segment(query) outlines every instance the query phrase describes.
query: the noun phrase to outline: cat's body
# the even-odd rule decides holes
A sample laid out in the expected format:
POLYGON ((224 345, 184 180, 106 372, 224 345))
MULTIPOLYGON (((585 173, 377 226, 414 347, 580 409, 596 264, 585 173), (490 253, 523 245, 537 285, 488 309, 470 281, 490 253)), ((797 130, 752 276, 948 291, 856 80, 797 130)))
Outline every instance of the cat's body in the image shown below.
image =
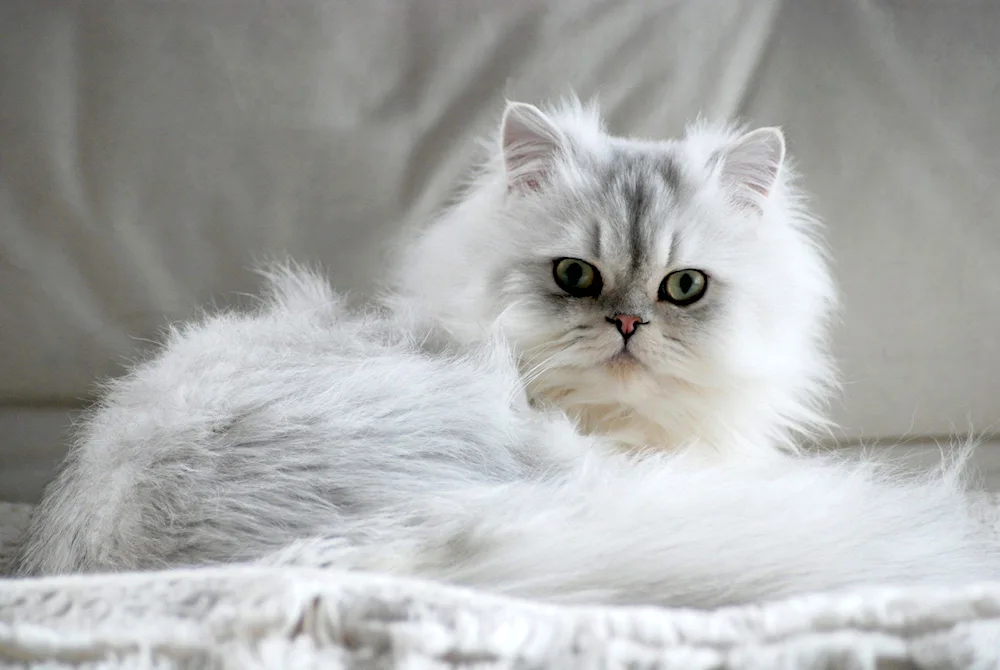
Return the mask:
POLYGON ((278 273, 274 299, 258 314, 216 316, 174 332, 161 353, 114 383, 79 433, 76 445, 34 517, 19 561, 21 574, 137 569, 254 560, 371 569, 435 578, 549 600, 717 605, 814 590, 878 583, 948 583, 1000 576, 998 549, 969 513, 961 484, 953 472, 921 480, 906 480, 874 465, 787 455, 793 432, 816 421, 815 406, 832 377, 823 342, 833 292, 822 258, 787 180, 782 135, 771 129, 742 135, 703 128, 682 142, 654 144, 607 137, 578 106, 556 122, 533 108, 514 105, 505 116, 501 156, 459 205, 417 243, 405 260, 392 311, 362 317, 345 312, 324 281, 304 273, 278 273))
POLYGON ((385 314, 350 315, 321 279, 303 273, 278 273, 274 301, 258 314, 215 316, 174 333, 162 353, 113 384, 80 433, 76 450, 38 509, 21 558, 21 574, 140 569, 253 560, 375 570, 426 577, 559 602, 650 603, 709 606, 817 590, 886 583, 946 583, 1000 577, 996 548, 971 515, 955 473, 917 480, 901 478, 878 466, 811 457, 737 459, 705 469, 668 454, 635 459, 578 433, 564 417, 530 409, 514 362, 500 340, 467 350, 427 352, 416 333, 385 314))

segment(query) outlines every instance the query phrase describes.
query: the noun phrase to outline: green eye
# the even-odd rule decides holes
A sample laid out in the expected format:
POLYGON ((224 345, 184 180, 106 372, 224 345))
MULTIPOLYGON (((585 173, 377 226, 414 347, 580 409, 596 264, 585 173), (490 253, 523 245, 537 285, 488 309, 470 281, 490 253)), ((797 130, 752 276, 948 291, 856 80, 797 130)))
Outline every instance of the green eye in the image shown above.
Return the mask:
POLYGON ((673 272, 666 276, 659 286, 659 299, 680 306, 685 306, 695 303, 705 295, 708 283, 708 277, 700 270, 687 269, 673 272))
POLYGON ((553 262, 553 276, 556 283, 562 290, 574 297, 596 297, 602 291, 602 281, 599 271, 592 265, 584 261, 573 258, 562 258, 553 262))

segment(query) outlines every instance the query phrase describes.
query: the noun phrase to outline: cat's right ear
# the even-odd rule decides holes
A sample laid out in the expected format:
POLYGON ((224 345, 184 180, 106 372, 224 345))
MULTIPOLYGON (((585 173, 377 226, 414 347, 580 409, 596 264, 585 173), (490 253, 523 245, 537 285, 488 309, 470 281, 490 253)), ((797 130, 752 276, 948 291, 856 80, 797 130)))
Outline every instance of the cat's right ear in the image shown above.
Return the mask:
POLYGON ((501 146, 507 178, 508 193, 540 191, 548 177, 555 157, 563 145, 563 135, 551 119, 535 106, 519 102, 508 102, 501 123, 501 146))
POLYGON ((716 155, 716 159, 720 166, 721 177, 731 190, 735 202, 739 205, 762 211, 776 184, 785 159, 785 141, 782 131, 775 127, 765 127, 746 133, 731 143, 716 155))

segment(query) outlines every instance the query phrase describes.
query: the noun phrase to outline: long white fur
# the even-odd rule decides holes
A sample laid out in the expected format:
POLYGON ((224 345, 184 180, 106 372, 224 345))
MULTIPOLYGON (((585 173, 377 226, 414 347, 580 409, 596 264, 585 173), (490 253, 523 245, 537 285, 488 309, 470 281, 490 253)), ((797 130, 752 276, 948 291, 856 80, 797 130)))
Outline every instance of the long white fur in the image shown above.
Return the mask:
POLYGON ((624 447, 678 449, 695 442, 707 456, 757 455, 775 449, 796 451, 798 438, 824 426, 824 406, 836 378, 827 347, 827 328, 836 300, 815 220, 807 211, 778 130, 766 128, 744 136, 736 126, 695 123, 680 140, 652 141, 609 136, 595 108, 572 99, 544 112, 524 103, 512 103, 487 160, 459 200, 405 247, 391 298, 460 342, 476 343, 490 337, 496 322, 515 350, 533 402, 565 410, 588 433, 613 437, 624 447), (532 270, 560 257, 577 257, 603 265, 602 272, 611 277, 623 268, 614 258, 592 259, 587 240, 595 224, 607 239, 627 238, 626 206, 602 191, 603 182, 617 177, 614 160, 641 176, 644 165, 671 160, 684 183, 683 195, 650 185, 652 257, 635 291, 650 322, 629 342, 644 367, 624 374, 607 360, 622 347, 619 335, 604 319, 614 310, 587 298, 574 303, 575 313, 551 303, 552 271, 532 270), (723 316, 709 327, 692 330, 652 303, 656 284, 670 268, 708 269, 727 290, 707 294, 723 316), (669 239, 679 241, 682 258, 670 258, 669 239), (589 328, 586 338, 576 338, 581 328, 589 328))
POLYGON ((914 479, 877 464, 820 457, 738 458, 711 468, 693 466, 672 454, 635 459, 579 433, 564 416, 530 408, 516 363, 502 339, 493 338, 471 347, 429 346, 414 325, 388 312, 350 313, 321 278, 304 270, 274 270, 270 296, 256 313, 221 313, 172 331, 161 352, 110 385, 103 401, 83 424, 65 468, 47 491, 25 541, 18 571, 23 575, 155 568, 241 561, 327 565, 416 575, 560 602, 650 603, 710 606, 818 590, 890 583, 945 584, 1000 577, 998 546, 970 514, 957 468, 914 479))

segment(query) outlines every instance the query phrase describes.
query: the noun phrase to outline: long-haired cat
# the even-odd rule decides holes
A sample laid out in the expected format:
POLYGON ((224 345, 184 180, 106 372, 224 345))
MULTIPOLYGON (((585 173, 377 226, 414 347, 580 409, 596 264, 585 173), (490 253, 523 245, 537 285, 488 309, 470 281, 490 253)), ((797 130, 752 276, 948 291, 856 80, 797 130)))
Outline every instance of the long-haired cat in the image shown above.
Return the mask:
POLYGON ((19 557, 19 574, 140 569, 246 561, 336 566, 416 575, 561 602, 632 602, 706 606, 872 583, 948 583, 1000 577, 997 543, 971 515, 956 468, 914 480, 877 464, 822 457, 735 457, 701 468, 669 451, 638 455, 618 449, 618 442, 694 443, 696 451, 770 455, 788 427, 809 419, 810 400, 829 375, 820 345, 830 286, 804 217, 796 216, 784 182, 781 134, 767 130, 740 136, 701 129, 678 143, 651 144, 607 138, 577 109, 556 126, 531 107, 513 106, 505 116, 501 206, 495 211, 485 207, 496 194, 484 186, 465 207, 486 217, 439 228, 422 241, 426 275, 409 266, 410 293, 390 312, 350 313, 320 278, 302 271, 275 271, 270 299, 257 312, 219 314, 174 330, 160 352, 113 383, 80 430, 66 463, 36 512, 19 557), (637 423, 618 405, 601 414, 572 412, 581 397, 630 402, 651 414, 637 423), (536 400, 557 385, 573 417, 528 402, 527 381, 536 400), (582 434, 575 420, 591 417, 616 429, 582 434), (496 328, 489 328, 488 306, 500 315, 496 328), (559 370, 550 359, 569 344, 559 370))
POLYGON ((20 574, 143 569, 244 561, 366 569, 433 578, 557 602, 649 603, 710 606, 819 590, 875 584, 948 584, 1000 577, 996 540, 971 515, 956 470, 908 479, 881 465, 816 457, 733 459, 708 468, 679 462, 675 454, 629 455, 579 433, 564 416, 530 408, 514 361, 500 338, 469 348, 427 352, 421 332, 387 314, 350 314, 322 280, 306 272, 278 272, 271 299, 258 313, 218 315, 173 331, 161 353, 115 382, 81 429, 67 462, 36 512, 20 558, 20 574))
POLYGON ((497 150, 458 202, 419 236, 403 255, 394 298, 461 342, 481 342, 497 319, 516 352, 532 401, 564 410, 588 433, 608 435, 628 447, 678 448, 696 440, 704 455, 761 454, 776 448, 795 449, 795 436, 823 423, 822 408, 834 376, 826 345, 826 330, 835 295, 813 219, 805 209, 786 157, 782 132, 770 127, 743 134, 728 127, 697 124, 680 140, 650 141, 607 135, 595 110, 571 101, 546 113, 525 103, 509 103, 503 118, 497 150))

